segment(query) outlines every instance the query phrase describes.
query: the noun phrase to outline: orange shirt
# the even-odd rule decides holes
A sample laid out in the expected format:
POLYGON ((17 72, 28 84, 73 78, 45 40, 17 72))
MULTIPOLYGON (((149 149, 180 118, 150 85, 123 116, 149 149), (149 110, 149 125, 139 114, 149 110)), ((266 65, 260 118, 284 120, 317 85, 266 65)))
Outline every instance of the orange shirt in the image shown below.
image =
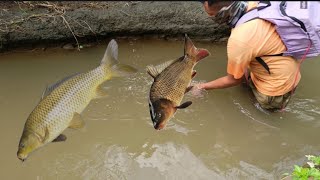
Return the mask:
MULTIPOLYGON (((267 57, 269 56, 262 57, 264 55, 269 55, 278 54, 284 52, 286 48, 272 23, 261 19, 255 19, 242 24, 232 29, 228 42, 227 48, 228 54, 228 61, 227 72, 232 75, 237 79, 241 78, 244 74, 246 69, 249 68, 251 72, 251 78, 258 91, 266 95, 273 96, 282 95, 292 90, 293 84, 297 85, 300 80, 299 62, 288 56, 275 56, 267 57), (261 57, 269 67, 271 74, 269 74, 265 68, 254 58, 257 57, 261 57)), ((249 2, 248 6, 248 10, 256 6, 257 2, 249 2)))

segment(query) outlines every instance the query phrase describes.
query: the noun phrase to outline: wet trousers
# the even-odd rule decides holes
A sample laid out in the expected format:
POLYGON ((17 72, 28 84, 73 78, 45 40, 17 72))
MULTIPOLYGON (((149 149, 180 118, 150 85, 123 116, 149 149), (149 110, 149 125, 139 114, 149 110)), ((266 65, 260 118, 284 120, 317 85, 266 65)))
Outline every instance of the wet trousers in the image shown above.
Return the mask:
POLYGON ((263 109, 271 110, 272 111, 277 110, 281 110, 286 107, 295 89, 295 88, 287 93, 283 95, 277 96, 270 96, 260 93, 256 88, 250 77, 248 77, 248 81, 247 82, 255 97, 258 102, 263 109))

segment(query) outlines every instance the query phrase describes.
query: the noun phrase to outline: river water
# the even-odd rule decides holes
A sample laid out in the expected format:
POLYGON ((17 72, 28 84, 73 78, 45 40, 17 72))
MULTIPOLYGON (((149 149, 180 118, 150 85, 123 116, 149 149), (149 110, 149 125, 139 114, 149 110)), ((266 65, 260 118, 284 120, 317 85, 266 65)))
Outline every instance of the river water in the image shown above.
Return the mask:
MULTIPOLYGON (((82 72, 95 68, 100 62, 108 42, 78 51, 51 48, 44 51, 16 51, 0 55, 0 118, 1 122, 0 131, 1 144, 0 153, 0 179, 46 180, 51 179, 140 179, 168 179, 280 179, 285 172, 291 172, 294 164, 302 165, 306 160, 305 155, 309 154, 320 155, 319 137, 320 119, 320 92, 319 76, 320 58, 305 61, 301 67, 302 79, 289 105, 283 112, 271 113, 259 109, 244 86, 233 87, 228 89, 203 92, 200 96, 193 96, 188 92, 183 101, 192 100, 193 104, 185 109, 177 111, 164 130, 157 131, 152 127, 148 106, 148 93, 153 80, 145 71, 145 67, 150 64, 157 64, 183 55, 183 41, 146 40, 119 40, 119 60, 123 63, 131 65, 138 69, 138 73, 126 78, 115 78, 103 83, 109 95, 105 98, 93 99, 82 114, 87 126, 79 130, 67 129, 64 133, 68 138, 65 142, 51 143, 35 152, 23 163, 16 157, 19 140, 27 117, 37 104, 45 87, 71 74, 82 72)), ((195 68, 198 73, 193 82, 208 81, 226 74, 226 44, 218 44, 194 42, 197 47, 208 49, 212 55, 198 63, 195 68)))

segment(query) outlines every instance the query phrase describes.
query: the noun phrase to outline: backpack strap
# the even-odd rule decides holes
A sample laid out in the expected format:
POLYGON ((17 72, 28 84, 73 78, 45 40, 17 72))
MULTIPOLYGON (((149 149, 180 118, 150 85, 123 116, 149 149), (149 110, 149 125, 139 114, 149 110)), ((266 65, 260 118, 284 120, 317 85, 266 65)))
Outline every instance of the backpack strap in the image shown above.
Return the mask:
POLYGON ((261 10, 267 7, 271 6, 271 5, 270 1, 260 1, 259 4, 258 8, 257 6, 258 10, 261 10), (263 4, 265 5, 260 5, 263 4))
POLYGON ((270 1, 260 1, 258 6, 253 8, 248 11, 240 18, 236 24, 236 26, 237 26, 244 23, 249 21, 255 19, 259 18, 258 11, 270 6, 271 6, 271 5, 270 1))
POLYGON ((286 1, 282 1, 280 4, 280 12, 283 13, 281 14, 290 18, 299 24, 302 30, 303 28, 304 32, 308 33, 309 38, 310 38, 309 34, 304 23, 295 17, 291 16, 288 15, 285 10, 286 1))
POLYGON ((258 9, 256 8, 254 8, 244 14, 238 21, 235 26, 235 27, 240 25, 251 20, 259 18, 258 13, 258 9))
MULTIPOLYGON (((255 59, 267 70, 269 74, 271 74, 270 71, 269 67, 264 60, 260 57, 256 57, 255 59)), ((266 56, 281 56, 284 54, 282 53, 278 54, 270 55, 263 55, 266 56)))
POLYGON ((269 74, 271 74, 268 66, 265 62, 261 57, 256 57, 255 59, 267 70, 269 74))

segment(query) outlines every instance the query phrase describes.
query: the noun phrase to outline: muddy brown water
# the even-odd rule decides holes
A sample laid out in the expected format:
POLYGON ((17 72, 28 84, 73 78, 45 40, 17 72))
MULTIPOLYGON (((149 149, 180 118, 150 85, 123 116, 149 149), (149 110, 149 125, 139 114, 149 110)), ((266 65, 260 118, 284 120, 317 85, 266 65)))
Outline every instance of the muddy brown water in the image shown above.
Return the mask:
MULTIPOLYGON (((145 71, 145 67, 150 64, 156 64, 183 55, 183 41, 142 40, 119 40, 119 60, 123 63, 129 64, 139 69, 136 74, 127 78, 115 78, 103 84, 109 94, 106 98, 92 100, 82 114, 86 122, 85 128, 78 130, 67 129, 65 133, 68 138, 66 142, 52 143, 34 152, 23 164, 16 156, 18 143, 27 117, 39 101, 45 87, 66 76, 78 72, 84 72, 95 67, 99 64, 108 43, 78 51, 72 51, 60 49, 49 49, 45 51, 21 52, 12 52, 0 55, 0 117, 1 121, 0 132, 1 141, 0 156, 0 179, 23 179, 27 180, 58 179, 173 179, 280 179, 283 173, 292 171, 294 164, 302 164, 306 161, 305 154, 320 154, 319 134, 320 122, 320 95, 319 74, 320 58, 305 61, 302 66, 302 80, 285 112, 271 113, 260 110, 252 100, 246 88, 241 86, 205 92, 198 96, 186 95, 183 102, 187 100, 194 101, 191 106, 183 110, 178 110, 165 129, 160 131, 155 131, 152 125, 147 102, 149 90, 153 80, 145 71)), ((226 74, 226 44, 218 44, 194 42, 197 47, 207 48, 212 54, 195 67, 198 73, 193 82, 207 81, 226 74)))

